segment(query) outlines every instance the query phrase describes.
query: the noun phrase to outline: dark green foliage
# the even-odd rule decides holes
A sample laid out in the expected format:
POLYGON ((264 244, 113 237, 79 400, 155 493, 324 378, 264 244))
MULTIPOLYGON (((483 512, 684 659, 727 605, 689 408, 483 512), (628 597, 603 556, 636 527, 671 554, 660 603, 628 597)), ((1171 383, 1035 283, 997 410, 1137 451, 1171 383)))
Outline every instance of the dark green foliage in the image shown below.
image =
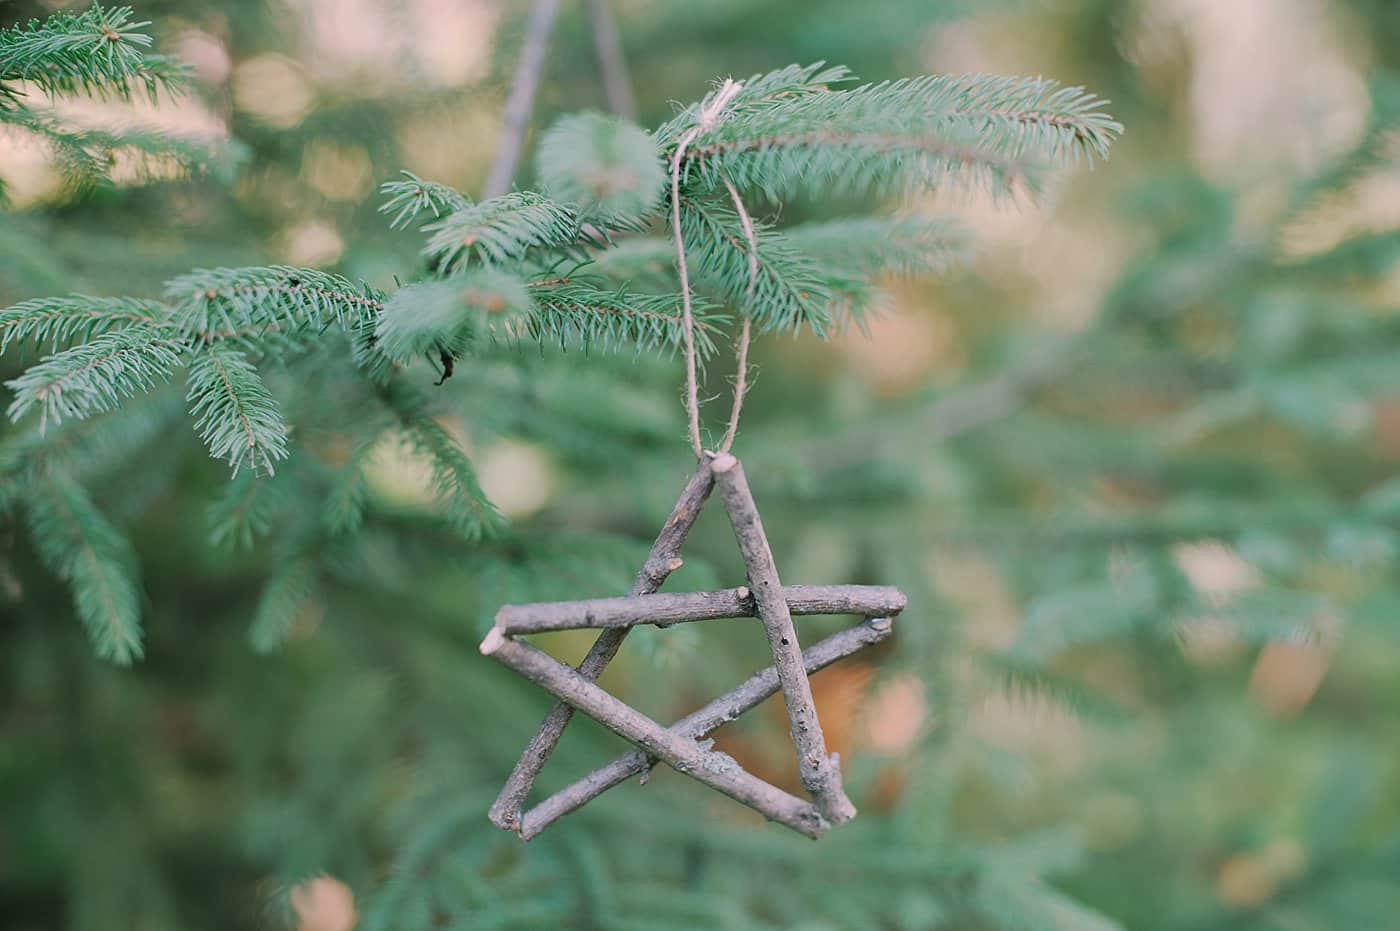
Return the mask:
MULTIPOLYGON (((0 130, 45 135, 68 185, 0 222, 0 364, 8 381, 48 372, 78 400, 40 433, 41 383, 11 397, 30 412, 0 432, 0 926, 72 931, 295 928, 294 885, 325 873, 353 890, 361 928, 802 928, 919 931, 1257 931, 1385 928, 1400 907, 1397 889, 1397 572, 1394 151, 1397 19, 1384 3, 1163 4, 804 0, 616 3, 641 125, 576 114, 602 105, 585 4, 562 4, 514 196, 476 203, 527 3, 499 7, 499 31, 471 20, 451 58, 489 72, 465 87, 436 76, 411 3, 375 24, 373 49, 326 45, 319 5, 192 1, 123 17, 116 59, 65 50, 51 91, 0 66, 0 130), (861 816, 817 845, 747 821, 664 768, 566 818, 528 845, 490 829, 482 814, 548 702, 480 657, 476 646, 501 603, 625 592, 689 468, 679 393, 680 296, 669 224, 669 162, 714 75, 757 73, 682 158, 681 205, 705 362, 705 425, 727 413, 733 335, 745 315, 764 322, 736 451, 746 462, 785 581, 898 583, 912 600, 888 647, 813 678, 861 816), (225 185, 223 149, 173 145, 144 131, 71 125, 51 94, 149 98, 148 74, 199 98, 254 155, 235 185, 225 185), (1106 95, 1129 132, 1103 163, 1115 126, 1081 93, 1038 80, 948 77, 882 82, 922 66, 1041 70, 1106 95), (299 123, 273 129, 242 81, 273 60, 311 91, 299 123), (186 44, 225 51, 233 72, 186 77, 164 56, 186 44), (423 227, 485 213, 502 220, 429 250, 423 227), (727 176, 759 229, 759 300, 727 176), (342 244, 324 268, 289 246, 309 226, 342 244), (241 447, 239 410, 259 410, 264 445, 241 447), (120 345, 137 348, 146 365, 84 364, 120 345), (185 395, 195 373, 213 390, 194 418, 185 395), (190 425, 205 413, 217 460, 190 425), (232 394, 219 366, 250 376, 232 394)), ((760 637, 741 623, 634 633, 606 685, 660 720, 673 720, 769 661, 760 637)), ((727 526, 705 514, 671 589, 742 584, 727 526)), ((720 731, 721 745, 776 780, 792 776, 777 705, 720 731)), ((555 789, 621 749, 587 722, 572 728, 540 784, 555 789)), ((41 21, 90 48, 101 10, 41 21)), ((15 0, 0 7, 9 42, 49 5, 15 0)), ((329 5, 356 30, 377 4, 329 5)), ((566 636, 538 643, 576 660, 584 644, 566 636)), ((814 618, 799 625, 804 644, 837 624, 814 618)))

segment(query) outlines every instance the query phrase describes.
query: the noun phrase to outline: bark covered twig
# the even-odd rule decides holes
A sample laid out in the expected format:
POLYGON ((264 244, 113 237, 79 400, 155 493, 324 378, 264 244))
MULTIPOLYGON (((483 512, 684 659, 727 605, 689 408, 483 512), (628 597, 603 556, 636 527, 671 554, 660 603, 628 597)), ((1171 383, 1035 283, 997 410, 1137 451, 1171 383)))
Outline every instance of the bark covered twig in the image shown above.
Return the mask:
POLYGON ((826 819, 810 804, 748 773, 730 756, 661 725, 617 699, 572 668, 527 643, 502 637, 491 644, 490 656, 537 683, 563 701, 595 718, 598 722, 658 759, 758 812, 809 837, 819 838, 827 826, 826 819))
MULTIPOLYGON (((535 837, 556 820, 574 811, 611 788, 650 770, 655 758, 643 750, 634 750, 598 769, 526 811, 522 818, 520 833, 525 840, 535 837)), ((670 728, 671 732, 693 739, 703 738, 725 723, 731 722, 775 693, 780 688, 776 668, 770 665, 745 682, 683 718, 670 728)), ((890 635, 892 624, 888 618, 870 618, 860 625, 829 636, 803 652, 802 659, 806 672, 813 673, 868 646, 881 642, 890 635)))
POLYGON ((609 107, 612 112, 627 119, 636 120, 637 110, 620 37, 616 22, 610 11, 607 0, 587 0, 595 48, 599 63, 609 107))
MULTIPOLYGON (((664 524, 632 586, 631 595, 649 594, 658 590, 669 575, 682 564, 678 554, 690 530, 713 489, 714 477, 708 459, 702 459, 664 524)), ((521 808, 534 783, 556 746, 574 711, 573 706, 561 701, 553 706, 527 745, 506 783, 488 813, 490 821, 506 830, 519 830, 521 808)), ((586 680, 595 680, 616 654, 630 629, 624 627, 604 629, 577 669, 586 680)))
POLYGON ((519 162, 552 30, 559 11, 560 0, 535 0, 526 27, 524 43, 504 109, 501 136, 483 190, 484 199, 507 193, 519 162))
POLYGON ((748 571, 749 585, 764 625, 788 715, 791 734, 796 745, 801 782, 814 799, 819 810, 834 825, 855 817, 856 809, 843 790, 837 755, 828 755, 792 621, 772 553, 739 459, 725 452, 711 460, 712 470, 748 571))
MULTIPOLYGON (((571 629, 629 627, 641 624, 667 625, 696 621, 757 616, 756 598, 747 587, 711 591, 641 595, 598 599, 503 606, 496 615, 495 630, 498 635, 517 636, 571 629)), ((792 615, 855 615, 863 617, 893 617, 904 609, 907 599, 897 588, 886 586, 821 586, 795 585, 783 587, 783 596, 792 615)))

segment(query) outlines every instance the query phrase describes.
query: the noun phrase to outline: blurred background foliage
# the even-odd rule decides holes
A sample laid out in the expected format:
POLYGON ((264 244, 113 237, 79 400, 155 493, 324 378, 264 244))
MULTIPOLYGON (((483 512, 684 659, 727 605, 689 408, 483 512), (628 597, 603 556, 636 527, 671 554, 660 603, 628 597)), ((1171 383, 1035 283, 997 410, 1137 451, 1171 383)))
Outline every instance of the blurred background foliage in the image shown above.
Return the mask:
MULTIPOLYGON (((1045 205, 939 198, 972 224, 977 249, 961 269, 933 280, 889 281, 890 307, 861 334, 762 340, 740 445, 787 581, 898 583, 912 598, 889 648, 819 673, 813 685, 862 817, 817 844, 783 833, 674 773, 616 790, 527 845, 487 824, 484 812, 548 700, 474 648, 500 602, 620 593, 689 471, 674 358, 530 351, 463 368, 441 390, 444 426, 469 444, 486 490, 512 522, 505 537, 468 545, 433 528, 422 462, 394 447, 370 451, 380 527, 355 554, 330 553, 308 572, 288 646, 260 656, 247 639, 267 582, 299 554, 273 522, 249 548, 212 542, 241 490, 157 397, 144 431, 93 442, 84 477, 143 562, 147 658, 126 669, 94 659, 63 588, 43 569, 13 516, 0 517, 0 923, 13 929, 490 928, 1289 929, 1400 928, 1400 626, 1399 350, 1400 248, 1400 16, 1386 0, 788 0, 620 0, 615 4, 643 125, 654 126, 715 79, 825 58, 872 80, 924 72, 1041 73, 1107 97, 1126 131, 1108 164, 1064 175, 1045 205)), ((196 266, 273 262, 321 266, 383 286, 418 261, 416 236, 388 231, 374 188, 401 169, 476 192, 490 163, 527 6, 490 0, 149 0, 157 48, 191 64, 197 92, 158 106, 74 103, 72 118, 137 120, 217 143, 236 140, 240 166, 190 179, 116 170, 113 183, 74 193, 31 138, 0 135, 0 172, 12 202, 0 219, 0 306, 54 292, 158 296, 161 280, 196 266)), ((766 662, 757 634, 723 626, 636 633, 604 683, 660 718, 676 717, 766 662)), ((584 3, 565 3, 533 124, 604 102, 584 3)), ((771 701, 720 741, 759 775, 795 784, 780 708, 771 701)), ((702 518, 672 589, 735 583, 741 571, 722 518, 702 518)), ((612 755, 618 741, 579 719, 542 780, 553 789, 612 755)), ((305 381, 299 402, 339 417, 336 371, 305 381)), ((841 215, 851 204, 813 200, 788 205, 785 220, 841 215)), ((0 458, 22 454, 33 426, 3 424, 0 458)), ((62 6, 8 0, 0 25, 62 6)), ((561 636, 550 647, 577 660, 587 641, 561 636)))

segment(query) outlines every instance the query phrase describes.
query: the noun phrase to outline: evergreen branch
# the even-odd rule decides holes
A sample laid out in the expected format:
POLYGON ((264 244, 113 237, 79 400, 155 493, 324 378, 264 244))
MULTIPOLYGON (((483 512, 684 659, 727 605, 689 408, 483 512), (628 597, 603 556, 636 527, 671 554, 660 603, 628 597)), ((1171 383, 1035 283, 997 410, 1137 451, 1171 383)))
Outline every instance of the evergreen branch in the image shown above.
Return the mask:
POLYGON ((274 473, 274 462, 287 457, 286 439, 289 429, 252 363, 236 347, 218 342, 210 344, 197 354, 189 367, 187 399, 197 429, 213 457, 227 460, 235 476, 246 460, 255 473, 274 473))
POLYGON ((175 318, 184 333, 207 341, 215 339, 235 341, 248 351, 262 353, 267 349, 251 341, 253 337, 279 336, 291 342, 336 323, 353 332, 364 326, 372 327, 384 305, 383 295, 365 284, 314 269, 279 266, 230 269, 226 268, 199 270, 166 282, 166 298, 177 307, 175 318))
POLYGON ((950 122, 966 122, 976 127, 990 143, 1011 157, 1032 156, 1057 160, 1107 159, 1110 144, 1121 134, 1124 127, 1101 110, 1108 102, 1086 92, 1082 87, 1064 87, 1048 79, 968 74, 915 79, 908 83, 919 86, 930 108, 948 106, 950 122))
POLYGON ((391 387, 381 395, 398 422, 398 431, 410 448, 425 458, 431 469, 434 492, 442 514, 462 536, 469 540, 478 540, 494 535, 503 523, 503 518, 486 497, 480 486, 472 463, 450 435, 435 421, 423 411, 421 402, 416 395, 401 387, 391 387))
MULTIPOLYGON (((845 66, 827 66, 823 61, 808 65, 790 65, 770 72, 753 75, 742 81, 739 91, 730 99, 729 108, 731 112, 759 110, 773 103, 803 95, 829 90, 832 84, 848 83, 854 78, 845 66)), ((683 133, 695 125, 698 113, 713 96, 713 92, 702 101, 686 107, 671 120, 659 127, 654 135, 663 149, 673 148, 683 133)))
POLYGON ((830 312, 841 322, 851 318, 860 326, 872 308, 884 299, 884 291, 871 277, 883 274, 908 275, 942 271, 967 254, 968 240, 965 229, 952 219, 935 215, 853 218, 800 225, 783 230, 790 243, 813 260, 831 297, 830 312))
POLYGON ((561 118, 544 135, 538 147, 537 171, 546 191, 559 200, 576 205, 585 216, 612 217, 637 217, 652 212, 660 200, 666 179, 661 154, 651 136, 633 124, 618 118, 595 113, 584 113, 561 118))
POLYGON ((1046 80, 979 76, 932 76, 837 90, 818 89, 765 98, 759 106, 745 106, 742 96, 724 119, 703 131, 683 155, 687 182, 713 187, 723 175, 741 187, 760 189, 776 199, 795 190, 930 188, 951 180, 1005 194, 1022 182, 1034 187, 1037 164, 1051 159, 1103 157, 1122 127, 1100 111, 1102 103, 1078 88, 1062 88, 1046 80))
POLYGON ((207 518, 210 543, 214 546, 227 545, 251 550, 255 537, 265 536, 271 531, 274 512, 285 497, 274 493, 272 480, 249 470, 233 476, 222 492, 207 508, 207 518))
POLYGON ((0 124, 9 124, 36 134, 50 145, 56 162, 73 190, 83 191, 106 183, 119 156, 132 156, 128 160, 140 182, 151 182, 190 170, 223 176, 228 175, 243 153, 237 145, 208 138, 173 136, 157 130, 137 127, 109 129, 75 127, 49 112, 28 107, 16 107, 0 111, 0 124))
POLYGON ((317 599, 317 567, 314 559, 306 555, 283 561, 274 571, 261 592, 248 633, 249 643, 257 653, 270 653, 281 647, 286 641, 298 617, 317 599))
POLYGON ((134 556, 126 539, 109 523, 79 485, 55 472, 36 487, 26 503, 33 539, 43 561, 51 571, 70 586, 77 611, 99 656, 125 665, 142 656, 139 595, 134 556))
POLYGON ((825 270, 837 264, 846 274, 864 276, 885 273, 913 275, 942 271, 965 256, 970 244, 968 231, 956 218, 934 214, 910 214, 901 216, 848 218, 802 224, 785 228, 783 232, 792 246, 814 259, 825 270))
POLYGON ((399 172, 408 180, 383 182, 379 191, 388 199, 379 207, 379 212, 387 215, 392 214, 390 229, 404 229, 411 225, 425 212, 431 212, 435 219, 454 213, 469 206, 472 202, 466 196, 445 185, 424 180, 407 170, 399 172))
POLYGON ((820 336, 829 320, 825 309, 830 297, 820 270, 778 231, 758 226, 754 234, 757 241, 757 275, 753 275, 749 242, 737 213, 729 207, 682 196, 681 220, 687 254, 694 260, 696 277, 716 291, 764 330, 796 330, 806 325, 820 336))
POLYGON ((153 39, 141 31, 149 22, 131 22, 132 11, 129 7, 104 8, 97 4, 82 13, 59 12, 21 26, 0 30, 0 81, 29 81, 49 95, 79 91, 128 97, 137 86, 153 99, 159 90, 180 91, 187 76, 187 70, 169 58, 147 52, 153 39))
MULTIPOLYGON (((603 290, 591 284, 571 281, 531 286, 534 309, 527 318, 511 324, 508 334, 516 338, 556 341, 562 346, 571 344, 612 349, 625 342, 634 344, 640 349, 671 349, 683 341, 682 322, 677 310, 679 301, 678 295, 649 295, 603 290)), ((696 318, 696 347, 707 357, 715 351, 711 333, 723 316, 715 313, 698 312, 696 318)))
POLYGON ((536 193, 515 192, 464 207, 424 229, 430 235, 424 253, 439 263, 444 271, 463 265, 473 258, 488 264, 519 258, 532 248, 540 246, 563 246, 574 242, 579 233, 577 219, 571 210, 536 193))
POLYGON ((533 306, 524 281, 493 268, 474 268, 450 279, 420 283, 402 288, 387 300, 375 331, 378 348, 390 359, 405 362, 424 353, 446 354, 452 358, 460 358, 467 353, 488 328, 488 321, 527 315, 533 306))
POLYGON ((986 190, 997 196, 1009 196, 1019 187, 1038 188, 1037 165, 1004 156, 970 141, 897 129, 864 132, 828 125, 823 128, 702 143, 689 147, 685 161, 686 181, 710 190, 725 175, 739 188, 760 190, 775 201, 801 191, 832 193, 867 189, 883 192, 905 188, 934 189, 945 183, 965 188, 986 190))
POLYGON ((100 335, 88 342, 45 357, 42 361, 5 385, 17 393, 7 412, 16 421, 35 406, 40 407, 40 431, 66 417, 80 418, 117 408, 124 399, 133 397, 168 379, 180 362, 184 346, 166 329, 137 324, 100 335))
POLYGON ((163 324, 170 309, 160 302, 128 298, 106 298, 75 295, 68 298, 42 298, 26 301, 0 310, 0 354, 11 345, 29 341, 38 344, 48 343, 51 350, 56 351, 61 343, 86 342, 101 334, 132 324, 139 324, 154 327, 163 324))

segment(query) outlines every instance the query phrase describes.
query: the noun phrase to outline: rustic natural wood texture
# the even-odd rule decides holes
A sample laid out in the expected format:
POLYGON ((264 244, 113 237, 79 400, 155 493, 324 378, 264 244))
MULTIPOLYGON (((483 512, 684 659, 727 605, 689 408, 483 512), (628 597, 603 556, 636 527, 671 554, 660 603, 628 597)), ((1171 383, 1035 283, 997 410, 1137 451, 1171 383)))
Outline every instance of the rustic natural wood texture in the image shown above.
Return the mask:
POLYGON ((793 624, 767 538, 740 461, 727 452, 716 457, 710 464, 748 571, 749 581, 774 659, 792 735, 797 749, 799 773, 804 787, 811 793, 824 816, 835 825, 852 819, 857 811, 843 790, 838 756, 828 755, 793 624))
POLYGON ((677 770, 762 813, 768 819, 782 823, 810 837, 819 838, 827 825, 814 806, 748 773, 733 758, 694 739, 672 731, 636 711, 569 667, 527 643, 501 638, 495 642, 492 657, 536 682, 560 699, 589 714, 601 724, 677 770))
MULTIPOLYGON (((495 626, 506 637, 572 629, 630 627, 642 624, 662 626, 713 619, 756 617, 758 612, 754 594, 746 587, 703 592, 655 594, 564 602, 549 602, 503 606, 496 615, 495 626)), ((783 595, 791 615, 854 615, 866 617, 892 617, 904 610, 906 599, 898 589, 887 586, 820 586, 796 585, 783 588, 783 595)))
MULTIPOLYGON (((689 532, 713 489, 714 478, 708 459, 702 458, 663 526, 633 584, 630 594, 639 595, 656 592, 670 574, 683 564, 678 555, 689 532)), ((528 744, 487 815, 493 823, 506 830, 519 830, 521 809, 539 774, 553 752, 574 711, 571 705, 561 701, 552 707, 528 744)), ((628 632, 628 627, 604 629, 577 669, 588 680, 595 680, 616 654, 628 632)))
POLYGON ((490 812, 491 821, 530 839, 554 821, 632 775, 646 772, 658 759, 809 837, 819 837, 827 827, 851 819, 857 811, 844 792, 837 755, 828 755, 806 675, 889 635, 892 616, 904 610, 907 598, 895 588, 880 586, 783 586, 739 460, 727 453, 706 453, 657 539, 628 597, 504 606, 480 651, 536 682, 559 699, 529 744, 490 812), (755 616, 762 622, 775 664, 667 729, 593 684, 632 626, 755 616), (704 736, 778 691, 783 693, 802 783, 814 800, 811 805, 744 771, 730 756, 714 751, 704 736), (748 571, 749 586, 716 591, 659 595, 654 592, 682 562, 677 555, 693 523, 717 484, 748 571), (636 745, 637 750, 593 772, 522 815, 523 802, 576 708, 636 745), (601 627, 603 631, 577 671, 515 637, 548 631, 601 627), (802 652, 795 633, 792 614, 859 614, 867 620, 802 652))
MULTIPOLYGON (((643 750, 634 750, 601 767, 525 812, 520 833, 526 841, 541 833, 548 825, 630 778, 648 773, 657 759, 643 750)), ((734 720, 776 693, 779 687, 776 669, 770 665, 754 675, 747 681, 676 722, 670 729, 674 733, 694 739, 704 738, 721 726, 734 720)), ((810 674, 887 638, 893 630, 888 618, 870 618, 860 625, 829 636, 801 653, 805 669, 810 674)))

